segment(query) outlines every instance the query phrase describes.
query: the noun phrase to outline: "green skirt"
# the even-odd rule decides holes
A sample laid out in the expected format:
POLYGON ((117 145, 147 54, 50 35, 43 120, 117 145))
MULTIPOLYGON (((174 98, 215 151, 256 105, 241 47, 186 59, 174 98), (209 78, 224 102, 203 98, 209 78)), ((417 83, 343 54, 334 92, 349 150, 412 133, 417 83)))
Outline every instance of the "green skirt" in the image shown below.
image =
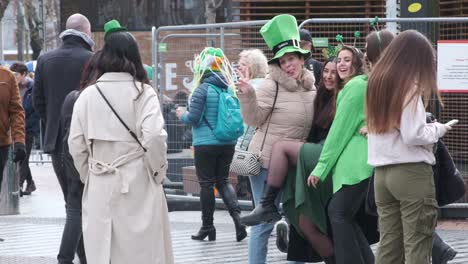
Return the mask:
POLYGON ((332 176, 327 177, 325 181, 318 184, 317 188, 307 186, 307 179, 317 164, 323 145, 323 141, 317 144, 313 143, 305 143, 301 148, 298 157, 297 165, 296 169, 291 168, 288 172, 288 176, 283 191, 283 209, 289 221, 296 229, 300 234, 299 221, 299 215, 304 215, 314 223, 322 233, 327 233, 328 228, 327 223, 327 204, 333 194, 332 176))

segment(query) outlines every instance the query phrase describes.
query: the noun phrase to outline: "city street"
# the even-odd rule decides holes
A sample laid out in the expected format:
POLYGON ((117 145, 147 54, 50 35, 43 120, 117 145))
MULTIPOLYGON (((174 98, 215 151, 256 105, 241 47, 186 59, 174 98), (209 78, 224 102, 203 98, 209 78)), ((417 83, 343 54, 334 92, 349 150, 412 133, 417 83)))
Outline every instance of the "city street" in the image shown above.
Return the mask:
MULTIPOLYGON (((21 198, 20 204, 21 215, 0 216, 0 237, 6 240, 0 243, 0 264, 6 264, 18 263, 23 264, 33 263, 38 264, 55 264, 64 222, 64 208, 63 199, 56 179, 50 164, 38 165, 32 163, 31 167, 38 190, 31 195, 21 198)), ((216 242, 202 242, 190 240, 190 235, 198 230, 200 223, 200 213, 192 210, 187 212, 171 212, 170 216, 174 251, 176 263, 247 263, 247 239, 239 243, 235 241, 235 230, 227 211, 218 211, 215 215, 215 224, 218 231, 216 242)), ((449 263, 468 263, 468 224, 464 221, 442 221, 439 225, 439 231, 443 238, 459 252, 456 260, 449 263)), ((270 239, 268 263, 286 263, 286 256, 276 249, 274 236, 270 239)))

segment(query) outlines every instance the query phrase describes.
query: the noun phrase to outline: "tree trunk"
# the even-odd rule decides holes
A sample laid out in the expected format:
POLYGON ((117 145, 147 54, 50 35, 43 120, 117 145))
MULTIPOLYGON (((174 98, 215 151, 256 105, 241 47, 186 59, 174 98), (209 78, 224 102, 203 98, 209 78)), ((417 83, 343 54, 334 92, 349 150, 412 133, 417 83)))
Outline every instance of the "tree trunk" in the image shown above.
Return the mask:
POLYGON ((25 30, 24 15, 22 7, 22 2, 21 0, 17 0, 16 2, 17 8, 17 29, 16 33, 17 41, 17 60, 19 61, 23 61, 24 59, 24 52, 25 30))
POLYGON ((33 0, 24 0, 25 14, 27 18, 28 25, 30 34, 30 42, 31 48, 33 52, 32 57, 33 60, 37 60, 43 47, 43 39, 41 33, 41 29, 43 25, 42 21, 39 19, 37 10, 33 3, 33 0))

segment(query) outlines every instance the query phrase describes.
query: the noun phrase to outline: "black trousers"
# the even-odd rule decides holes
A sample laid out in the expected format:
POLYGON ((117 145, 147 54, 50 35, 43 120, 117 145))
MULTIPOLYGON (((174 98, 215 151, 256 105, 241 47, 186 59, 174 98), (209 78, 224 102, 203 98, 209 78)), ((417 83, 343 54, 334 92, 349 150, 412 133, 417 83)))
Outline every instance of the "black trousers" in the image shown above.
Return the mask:
MULTIPOLYGON (((57 137, 57 141, 55 147, 55 149, 50 153, 52 161, 53 168, 57 178, 62 191, 64 198, 64 200, 66 203, 68 191, 68 181, 65 170, 64 161, 63 137, 62 134, 64 133, 59 132, 57 137)), ((59 131, 63 130, 60 127, 59 131)))
POLYGON ((337 192, 332 197, 328 206, 328 212, 332 229, 336 262, 338 264, 371 264, 375 263, 375 258, 368 242, 364 234, 356 220, 356 215, 363 203, 366 195, 369 179, 366 179, 355 185, 345 185, 337 192))
POLYGON ((3 180, 3 177, 5 165, 8 159, 8 156, 10 145, 6 145, 8 146, 1 146, 0 149, 0 193, 3 180))
POLYGON ((68 144, 64 145, 63 163, 64 173, 67 179, 67 186, 68 190, 66 202, 66 220, 62 236, 59 252, 57 257, 59 264, 73 264, 73 260, 76 252, 80 260, 80 264, 87 264, 82 234, 82 197, 84 186, 80 180, 79 174, 74 165, 73 160, 68 150, 68 144))
POLYGON ((213 217, 215 206, 215 202, 214 187, 216 187, 219 191, 227 208, 231 215, 240 213, 240 209, 238 205, 237 198, 234 189, 230 183, 228 178, 230 165, 232 161, 235 145, 207 145, 205 146, 194 146, 195 156, 195 162, 196 172, 201 189, 200 194, 200 198, 202 210, 202 220, 204 226, 211 226, 213 223, 213 217))
POLYGON ((29 185, 32 181, 33 181, 31 171, 29 165, 29 158, 31 153, 32 147, 34 140, 34 135, 30 134, 26 134, 25 140, 26 154, 26 159, 21 162, 19 170, 20 178, 20 186, 21 188, 25 180, 29 185))

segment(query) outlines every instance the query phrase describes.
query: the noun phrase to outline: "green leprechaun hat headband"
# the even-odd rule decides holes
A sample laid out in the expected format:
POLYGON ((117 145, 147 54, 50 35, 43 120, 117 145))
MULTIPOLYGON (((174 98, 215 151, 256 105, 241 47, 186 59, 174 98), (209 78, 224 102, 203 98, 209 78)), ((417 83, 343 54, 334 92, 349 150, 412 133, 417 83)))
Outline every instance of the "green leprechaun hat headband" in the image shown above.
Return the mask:
POLYGON ((342 48, 344 46, 352 47, 353 48, 357 50, 356 46, 356 42, 357 40, 360 36, 360 31, 355 31, 354 34, 354 41, 352 46, 351 46, 344 44, 343 39, 343 35, 340 34, 336 35, 335 39, 338 43, 336 46, 330 45, 326 48, 322 49, 322 54, 326 59, 334 57, 336 57, 338 53, 342 48))
MULTIPOLYGON (((193 84, 194 89, 198 87, 204 75, 209 72, 219 72, 225 79, 220 78, 220 82, 221 81, 230 87, 234 87, 233 76, 234 76, 234 72, 231 64, 221 49, 217 48, 210 47, 206 47, 202 52, 195 57, 193 64, 194 79, 193 84)), ((214 76, 219 77, 218 74, 214 76)))
POLYGON ((299 41, 300 41, 300 37, 296 19, 293 15, 283 14, 282 15, 278 15, 273 18, 266 24, 260 29, 260 33, 267 45, 273 52, 274 56, 268 63, 273 63, 275 62, 286 53, 294 52, 298 52, 304 56, 304 57, 308 57, 311 52, 300 48, 299 41))
POLYGON ((106 23, 105 22, 104 28, 105 34, 104 38, 105 38, 110 34, 115 32, 124 31, 128 31, 127 28, 121 26, 118 20, 113 19, 115 20, 111 20, 106 23))

